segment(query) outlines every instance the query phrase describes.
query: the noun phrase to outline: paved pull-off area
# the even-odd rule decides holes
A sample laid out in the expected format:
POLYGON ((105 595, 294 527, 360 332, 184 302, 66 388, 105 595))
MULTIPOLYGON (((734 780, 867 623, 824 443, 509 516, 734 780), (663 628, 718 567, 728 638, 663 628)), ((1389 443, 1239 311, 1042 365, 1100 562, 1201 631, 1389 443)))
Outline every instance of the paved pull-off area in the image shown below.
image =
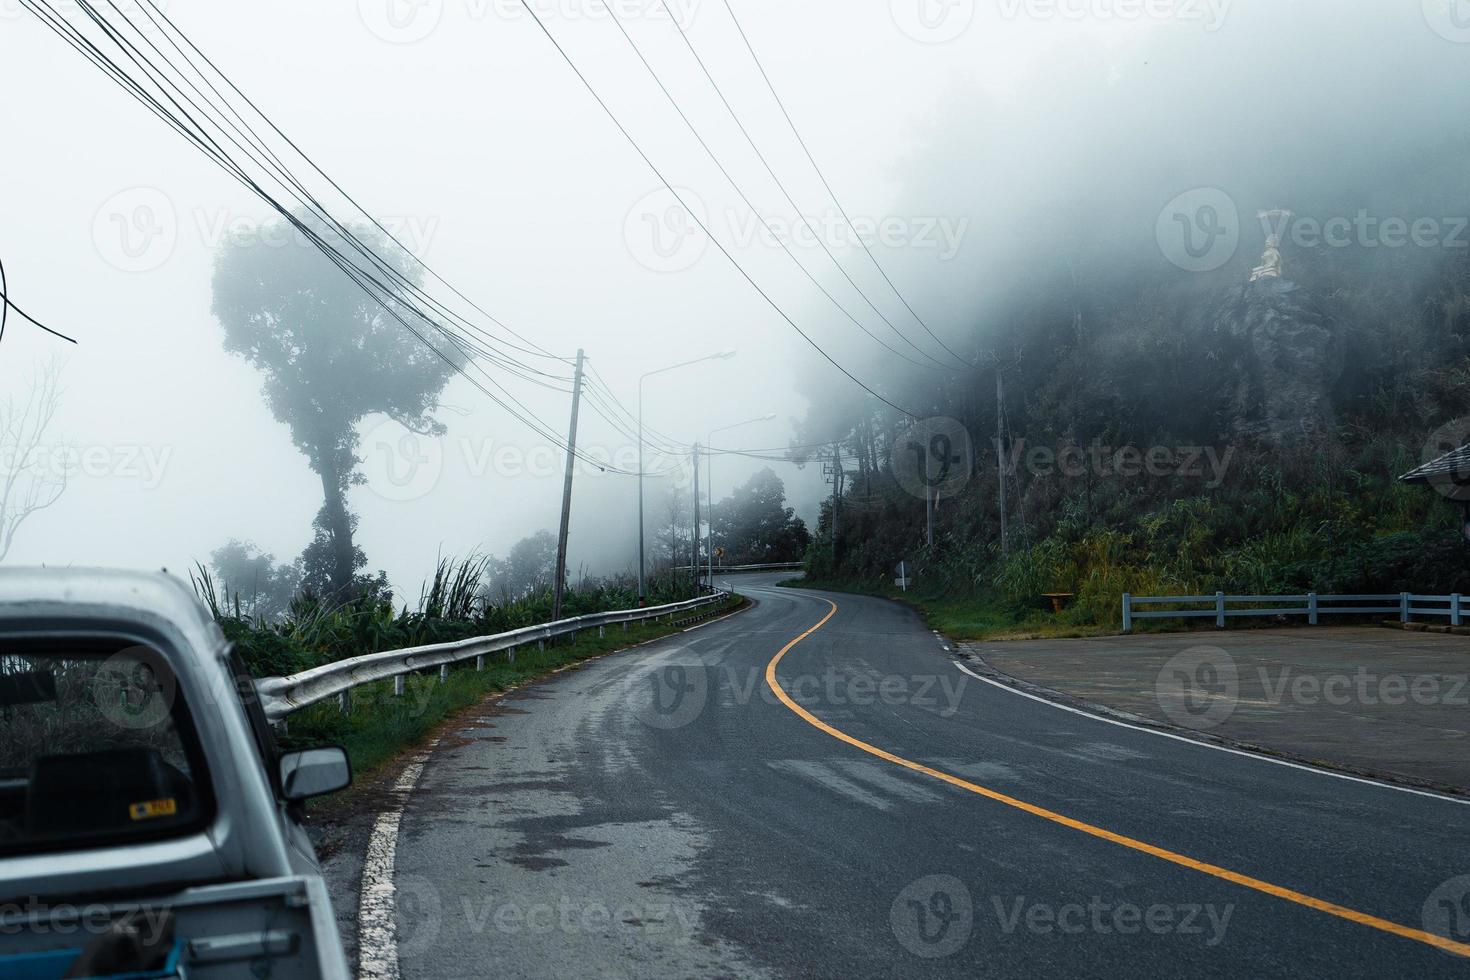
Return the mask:
POLYGON ((908 610, 883 600, 778 589, 768 577, 739 585, 758 604, 747 612, 554 676, 471 715, 436 746, 404 804, 388 881, 394 912, 363 953, 374 974, 436 979, 487 976, 1122 976, 1463 976, 1470 963, 1470 805, 1274 763, 1069 712, 969 675, 908 610))
POLYGON ((1470 792, 1470 638, 1372 627, 1323 626, 1213 633, 1202 632, 979 644, 966 649, 1002 674, 1084 701, 1147 719, 1331 767, 1454 791, 1470 792))

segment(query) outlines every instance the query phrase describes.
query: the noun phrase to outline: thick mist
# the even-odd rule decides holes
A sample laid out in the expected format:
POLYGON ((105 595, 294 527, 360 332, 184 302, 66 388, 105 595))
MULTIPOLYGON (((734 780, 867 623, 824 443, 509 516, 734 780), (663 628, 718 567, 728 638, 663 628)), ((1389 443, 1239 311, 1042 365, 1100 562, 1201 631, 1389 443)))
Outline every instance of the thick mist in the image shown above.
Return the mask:
MULTIPOLYGON (((937 22, 921 4, 748 3, 736 7, 803 138, 905 298, 946 343, 968 359, 1009 345, 1034 307, 1151 283, 1184 288, 1246 277, 1266 245, 1257 210, 1284 207, 1311 218, 1445 218, 1465 213, 1466 44, 1445 10, 1310 2, 948 5, 937 22), (1212 271, 1181 268, 1178 215, 1189 226, 1212 271), (1201 227, 1207 204, 1226 222, 1201 227)), ((426 4, 440 15, 409 37, 374 11, 269 3, 242 9, 193 3, 170 11, 275 119, 445 277, 560 357, 582 350, 623 405, 635 410, 644 373, 732 347, 739 356, 647 379, 644 394, 648 427, 683 444, 715 437, 717 447, 764 449, 828 441, 873 401, 796 334, 706 239, 671 225, 659 183, 529 21, 490 5, 426 4)), ((227 234, 267 226, 271 213, 12 6, 0 3, 0 71, 29 95, 0 103, 0 249, 15 300, 82 341, 67 350, 12 323, 0 354, 0 391, 23 400, 38 364, 60 353, 62 398, 50 442, 87 462, 74 472, 63 497, 20 529, 9 562, 184 568, 233 537, 290 561, 309 542, 321 486, 263 401, 260 373, 224 351, 209 276, 227 234)), ((975 377, 908 364, 945 358, 866 260, 765 89, 719 4, 695 4, 689 35, 800 208, 890 327, 831 264, 751 151, 666 20, 633 13, 625 26, 715 151, 812 275, 894 354, 860 332, 761 230, 603 15, 574 4, 556 9, 550 25, 651 158, 708 216, 710 228, 782 310, 845 368, 914 413, 947 413, 975 377)), ((401 594, 414 595, 439 553, 506 552, 520 538, 557 523, 563 454, 461 381, 450 381, 437 414, 444 437, 420 443, 380 416, 360 426, 363 482, 348 493, 370 569, 385 569, 401 594)), ((582 464, 575 488, 570 568, 627 570, 636 556, 636 482, 582 464)), ((629 429, 584 411, 579 441, 602 458, 637 465, 629 429)), ((818 465, 774 464, 793 505, 811 523, 829 489, 818 465)), ((509 378, 514 395, 558 434, 567 426, 567 395, 509 378)), ((1403 285, 1427 274, 1448 248, 1354 249, 1359 259, 1391 254, 1403 285)), ((769 462, 719 455, 712 471, 718 498, 769 462)), ((651 452, 646 497, 656 502, 686 462, 651 452)), ((1287 269, 1313 258, 1288 240, 1287 269)))

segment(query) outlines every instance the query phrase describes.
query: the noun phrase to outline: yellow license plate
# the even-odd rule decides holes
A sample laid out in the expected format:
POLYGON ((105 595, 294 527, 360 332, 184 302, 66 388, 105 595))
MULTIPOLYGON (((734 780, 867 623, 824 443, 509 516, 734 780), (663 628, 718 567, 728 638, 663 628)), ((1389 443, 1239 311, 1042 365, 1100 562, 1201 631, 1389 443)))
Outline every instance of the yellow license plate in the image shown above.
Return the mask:
POLYGON ((174 798, 166 798, 145 802, 130 804, 130 815, 132 820, 137 821, 177 815, 177 804, 174 798))

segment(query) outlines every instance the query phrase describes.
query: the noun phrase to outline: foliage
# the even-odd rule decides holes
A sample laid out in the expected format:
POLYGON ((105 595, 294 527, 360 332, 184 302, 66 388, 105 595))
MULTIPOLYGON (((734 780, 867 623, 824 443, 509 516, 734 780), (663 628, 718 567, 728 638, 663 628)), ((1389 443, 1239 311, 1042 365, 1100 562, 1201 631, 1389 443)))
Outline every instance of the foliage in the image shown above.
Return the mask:
POLYGON ((273 555, 262 552, 253 543, 232 539, 211 553, 209 566, 234 615, 241 618, 274 621, 284 616, 292 599, 303 583, 300 564, 277 563, 273 555))
POLYGON ((716 504, 713 513, 713 531, 715 547, 724 547, 725 553, 720 563, 730 565, 781 563, 801 560, 810 544, 811 536, 805 524, 785 503, 785 483, 769 468, 764 468, 735 490, 729 498, 716 504))
MULTIPOLYGON (((971 338, 977 349, 1000 348, 954 385, 911 385, 899 400, 965 426, 977 450, 968 484, 936 509, 933 546, 926 541, 925 501, 901 488, 881 461, 905 422, 872 406, 815 406, 801 435, 803 443, 839 443, 861 469, 841 498, 834 537, 831 504, 824 505, 807 559, 809 579, 888 591, 898 561, 908 560, 925 595, 1004 612, 1008 621, 1117 626, 1120 594, 1453 592, 1470 589, 1470 547, 1461 539, 1461 508, 1428 488, 1397 482, 1432 449, 1430 435, 1450 421, 1454 446, 1470 435, 1470 254, 1463 250, 1346 248, 1290 251, 1291 282, 1253 292, 1242 285, 1254 252, 1212 274, 1182 275, 1153 258, 1136 266, 1080 256, 1074 273, 1052 283, 1042 275, 1013 292, 990 321, 1005 326, 971 338), (1208 450, 1216 455, 1197 472, 1119 473, 1110 447, 1208 450), (1109 449, 1076 470, 1036 465, 1029 453, 1070 447, 1109 449), (1002 427, 995 400, 973 394, 994 390, 996 371, 1005 377, 1005 452, 998 461, 991 436, 1002 427), (1008 486, 1009 554, 1001 555, 998 499, 1002 469, 1008 486), (1064 614, 1043 613, 1042 593, 1072 593, 1076 598, 1064 614)), ((1467 186, 1434 162, 1403 159, 1404 214, 1462 213, 1467 186)), ((1351 214, 1362 208, 1362 187, 1321 191, 1314 212, 1351 214)))
POLYGON ((505 600, 517 600, 552 588, 556 562, 557 538, 551 532, 543 529, 517 542, 503 560, 490 558, 486 569, 489 579, 489 595, 505 600))
MULTIPOLYGON (((363 654, 493 634, 550 621, 552 598, 548 585, 510 600, 496 600, 482 587, 488 559, 473 556, 462 561, 441 557, 432 580, 424 585, 417 608, 395 608, 390 595, 374 591, 362 592, 346 602, 327 603, 308 592, 298 593, 279 622, 246 616, 209 570, 200 565, 191 577, 196 591, 207 604, 229 640, 234 643, 254 676, 280 676, 363 654)), ((563 616, 571 617, 593 612, 637 607, 637 580, 627 575, 586 581, 565 596, 563 616)), ((693 597, 688 587, 679 592, 660 582, 650 582, 649 604, 660 604, 693 597)))
POLYGON ((224 347, 262 371, 265 398, 275 418, 285 425, 323 484, 324 506, 314 522, 316 537, 303 558, 307 580, 319 594, 335 598, 353 595, 355 578, 367 560, 353 544, 354 519, 345 506, 347 489, 363 480, 358 468, 358 422, 374 414, 386 415, 417 434, 440 434, 444 428, 432 418, 440 392, 465 358, 459 349, 434 335, 430 326, 392 298, 381 302, 335 265, 306 238, 307 233, 352 256, 360 271, 380 280, 417 284, 418 265, 383 236, 366 227, 350 229, 387 271, 354 252, 339 232, 303 211, 293 218, 306 230, 297 234, 283 225, 259 235, 231 238, 217 257, 213 281, 213 311, 224 329, 224 347))

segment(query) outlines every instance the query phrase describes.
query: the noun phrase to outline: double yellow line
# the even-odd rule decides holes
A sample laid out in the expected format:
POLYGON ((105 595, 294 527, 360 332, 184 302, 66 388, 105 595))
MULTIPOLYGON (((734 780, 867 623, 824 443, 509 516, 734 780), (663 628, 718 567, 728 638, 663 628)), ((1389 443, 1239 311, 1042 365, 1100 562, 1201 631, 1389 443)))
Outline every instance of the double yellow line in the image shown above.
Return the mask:
POLYGON ((1365 926, 1442 949, 1463 956, 1470 956, 1470 945, 1397 923, 1211 864, 1067 816, 893 754, 848 734, 820 720, 791 698, 777 679, 777 666, 788 652, 831 620, 838 608, 834 601, 823 599, 832 607, 821 620, 785 645, 766 666, 765 680, 781 702, 805 722, 835 738, 873 756, 1049 821, 1195 871, 1365 926))

